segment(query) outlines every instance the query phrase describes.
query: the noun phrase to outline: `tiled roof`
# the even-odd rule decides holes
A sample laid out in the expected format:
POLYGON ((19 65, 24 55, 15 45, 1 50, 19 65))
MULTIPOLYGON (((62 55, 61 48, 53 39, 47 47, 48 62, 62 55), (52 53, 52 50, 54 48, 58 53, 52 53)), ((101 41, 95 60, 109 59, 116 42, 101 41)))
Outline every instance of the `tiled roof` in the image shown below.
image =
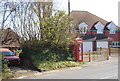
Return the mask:
POLYGON ((108 27, 105 26, 104 29, 106 32, 108 30, 109 31, 108 27))
POLYGON ((113 39, 103 34, 86 34, 85 37, 84 35, 82 39, 85 40, 94 40, 92 41, 97 40, 109 40, 113 39))
POLYGON ((2 39, 2 47, 20 47, 20 36, 19 38, 18 34, 15 33, 12 29, 8 28, 6 29, 0 29, 0 32, 2 32, 2 37, 1 35, 2 39))
POLYGON ((97 30, 95 27, 95 25, 100 21, 98 21, 94 23, 90 30, 97 30))
POLYGON ((108 22, 108 24, 107 22, 104 28, 104 30, 109 30, 107 26, 112 22, 108 22))
POLYGON ((88 29, 90 29, 94 24, 94 23, 98 21, 104 24, 104 25, 109 22, 105 20, 87 11, 72 11, 70 14, 71 18, 73 22, 73 25, 74 23, 76 27, 78 25, 82 22, 84 22, 88 24, 88 29))
POLYGON ((108 22, 108 24, 107 22, 105 26, 107 27, 111 22, 108 22))

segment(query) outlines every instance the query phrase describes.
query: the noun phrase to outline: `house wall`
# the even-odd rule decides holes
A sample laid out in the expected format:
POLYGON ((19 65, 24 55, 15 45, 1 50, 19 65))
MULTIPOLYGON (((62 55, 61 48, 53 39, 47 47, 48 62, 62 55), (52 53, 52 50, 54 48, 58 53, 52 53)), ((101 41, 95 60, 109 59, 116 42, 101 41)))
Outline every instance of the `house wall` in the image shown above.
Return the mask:
POLYGON ((117 34, 118 40, 119 42, 120 40, 120 30, 119 30, 115 33, 119 33, 117 34))
POLYGON ((91 41, 84 41, 83 44, 83 51, 90 51, 88 50, 93 51, 93 45, 91 41))
POLYGON ((106 35, 109 35, 109 31, 104 31, 105 36, 106 35))
MULTIPOLYGON (((109 37, 113 38, 114 41, 120 41, 120 30, 118 30, 118 32, 117 30, 115 34, 110 34, 109 31, 104 31, 104 34, 108 36, 109 37)), ((87 34, 97 34, 97 32, 95 31, 87 31, 87 34)))
POLYGON ((91 34, 91 31, 87 31, 86 34, 91 34))
POLYGON ((97 41, 97 48, 101 48, 99 47, 104 48, 108 48, 108 41, 97 41))
POLYGON ((97 31, 91 31, 91 34, 97 34, 97 31))
POLYGON ((86 35, 87 34, 96 34, 98 32, 96 31, 87 31, 86 35))
POLYGON ((109 34, 109 31, 107 31, 103 33, 109 37, 113 38, 114 41, 120 41, 120 31, 116 31, 116 33, 114 34, 109 34))

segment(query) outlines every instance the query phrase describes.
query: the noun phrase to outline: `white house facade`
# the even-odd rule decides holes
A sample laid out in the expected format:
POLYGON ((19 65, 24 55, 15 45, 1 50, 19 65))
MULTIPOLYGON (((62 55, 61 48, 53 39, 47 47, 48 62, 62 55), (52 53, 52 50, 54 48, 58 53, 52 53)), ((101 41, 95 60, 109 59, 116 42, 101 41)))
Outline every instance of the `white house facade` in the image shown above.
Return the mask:
POLYGON ((103 48, 108 48, 109 46, 109 42, 113 39, 103 34, 85 34, 87 35, 83 36, 82 40, 83 38, 83 47, 84 51, 90 51, 88 50, 92 51, 96 51, 98 47, 99 49, 100 47, 103 48))
POLYGON ((90 51, 88 50, 93 51, 93 42, 91 41, 83 41, 83 51, 90 51))
POLYGON ((99 41, 95 42, 97 43, 97 48, 108 48, 109 42, 107 41, 99 41))

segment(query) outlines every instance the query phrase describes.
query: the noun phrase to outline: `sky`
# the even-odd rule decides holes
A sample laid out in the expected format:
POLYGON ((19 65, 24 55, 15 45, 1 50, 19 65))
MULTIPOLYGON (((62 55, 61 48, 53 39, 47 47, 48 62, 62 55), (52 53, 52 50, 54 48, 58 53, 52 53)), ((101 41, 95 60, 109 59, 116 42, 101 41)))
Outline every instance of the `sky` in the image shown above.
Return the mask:
MULTIPOLYGON (((120 0, 70 0, 70 3, 71 11, 74 10, 88 11, 89 12, 99 17, 104 19, 105 20, 109 22, 112 21, 117 25, 118 25, 118 3, 120 0)), ((54 7, 57 9, 64 10, 68 12, 67 9, 68 11, 68 0, 53 0, 56 2, 57 6, 54 7)))
MULTIPOLYGON (((93 14, 99 17, 104 19, 105 20, 109 22, 112 21, 117 25, 118 25, 118 3, 120 0, 70 0, 71 11, 74 10, 88 11, 93 14)), ((60 4, 55 8, 58 8, 62 10, 67 10, 68 8, 67 4, 68 2, 67 1, 69 0, 58 0, 57 2, 60 4)))

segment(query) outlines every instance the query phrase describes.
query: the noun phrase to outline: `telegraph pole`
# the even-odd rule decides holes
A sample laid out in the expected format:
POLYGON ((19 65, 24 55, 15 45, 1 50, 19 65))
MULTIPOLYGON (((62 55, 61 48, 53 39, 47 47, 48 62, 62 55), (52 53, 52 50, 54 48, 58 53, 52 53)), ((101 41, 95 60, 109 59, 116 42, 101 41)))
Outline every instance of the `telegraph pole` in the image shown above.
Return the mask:
POLYGON ((68 16, 70 13, 70 0, 68 0, 68 16))

